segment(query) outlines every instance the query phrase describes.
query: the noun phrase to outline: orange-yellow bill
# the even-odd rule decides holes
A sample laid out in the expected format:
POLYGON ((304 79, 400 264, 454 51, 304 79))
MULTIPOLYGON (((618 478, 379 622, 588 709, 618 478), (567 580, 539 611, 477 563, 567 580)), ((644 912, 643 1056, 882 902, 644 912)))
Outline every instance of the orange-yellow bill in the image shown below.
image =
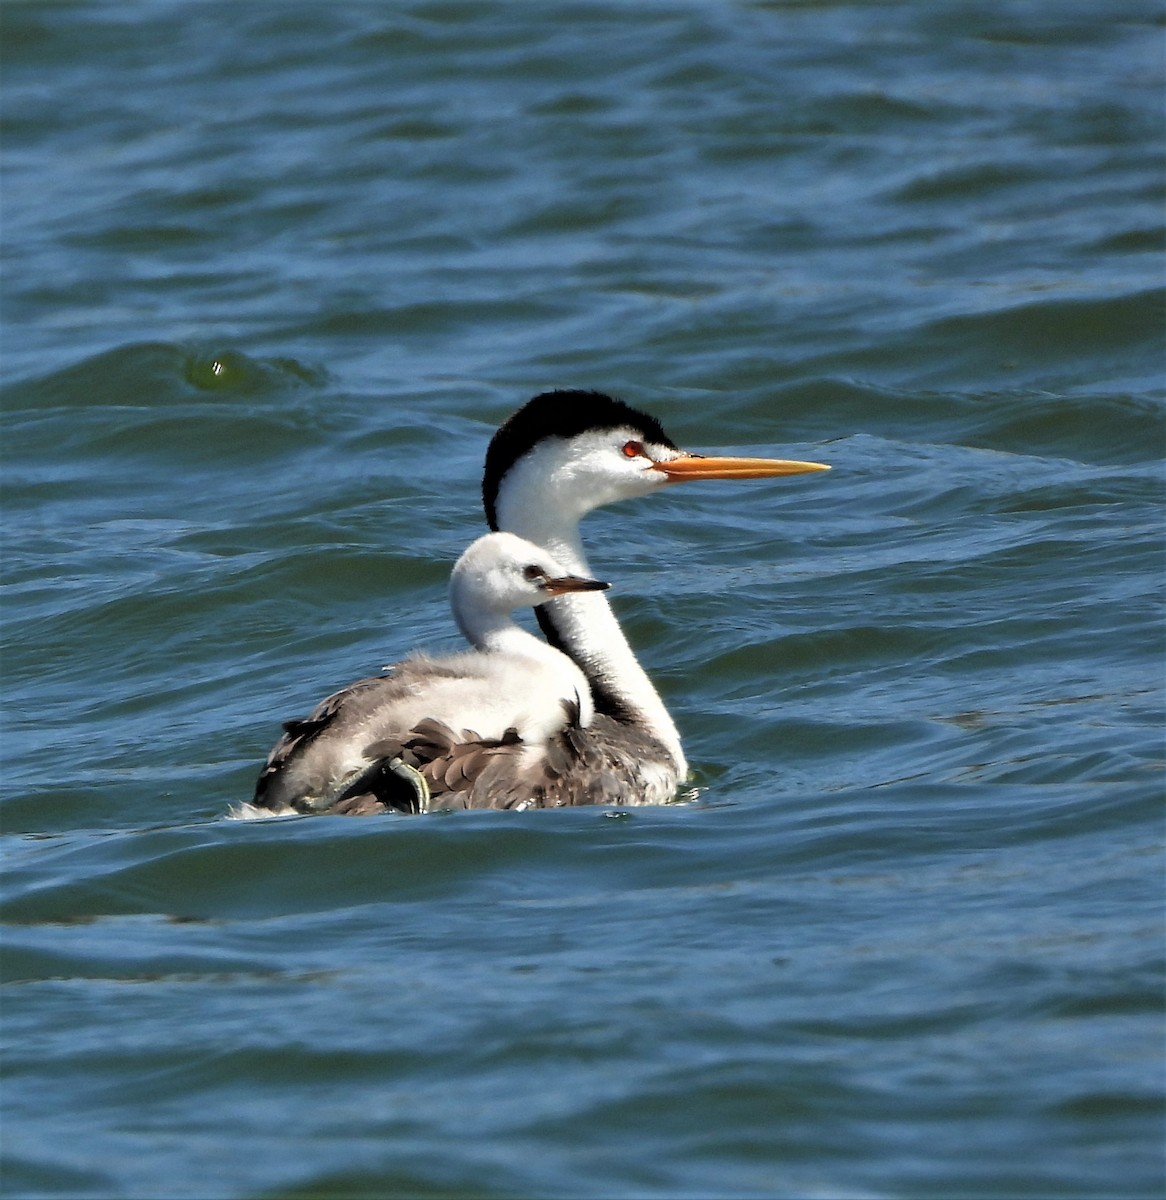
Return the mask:
POLYGON ((774 477, 829 470, 829 466, 814 462, 774 459, 734 457, 711 457, 682 453, 679 457, 653 463, 653 468, 665 474, 670 480, 679 481, 702 479, 748 479, 774 477))

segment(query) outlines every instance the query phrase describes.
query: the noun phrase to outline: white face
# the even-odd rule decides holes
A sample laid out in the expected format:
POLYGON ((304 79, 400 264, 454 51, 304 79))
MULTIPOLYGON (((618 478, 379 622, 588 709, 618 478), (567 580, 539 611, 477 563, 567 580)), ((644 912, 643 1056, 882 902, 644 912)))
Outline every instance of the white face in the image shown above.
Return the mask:
POLYGON ((551 598, 545 590, 545 581, 568 574, 547 552, 521 538, 509 533, 491 533, 475 541, 460 558, 451 577, 451 588, 455 608, 501 613, 540 604, 551 598))
POLYGON ((503 528, 520 532, 536 541, 552 543, 563 525, 575 526, 581 518, 596 507, 654 492, 668 484, 667 476, 653 468, 653 463, 674 458, 678 452, 668 447, 642 442, 642 436, 629 427, 589 432, 568 440, 552 438, 538 445, 510 470, 498 500, 498 521, 503 528))

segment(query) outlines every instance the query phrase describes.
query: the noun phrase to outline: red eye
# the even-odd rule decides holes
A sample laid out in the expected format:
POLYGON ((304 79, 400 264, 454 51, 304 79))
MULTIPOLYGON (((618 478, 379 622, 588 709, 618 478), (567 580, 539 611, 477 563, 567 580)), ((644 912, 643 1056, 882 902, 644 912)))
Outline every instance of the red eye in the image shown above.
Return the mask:
POLYGON ((644 452, 644 448, 642 443, 633 440, 625 443, 622 448, 622 453, 629 459, 642 456, 644 452))

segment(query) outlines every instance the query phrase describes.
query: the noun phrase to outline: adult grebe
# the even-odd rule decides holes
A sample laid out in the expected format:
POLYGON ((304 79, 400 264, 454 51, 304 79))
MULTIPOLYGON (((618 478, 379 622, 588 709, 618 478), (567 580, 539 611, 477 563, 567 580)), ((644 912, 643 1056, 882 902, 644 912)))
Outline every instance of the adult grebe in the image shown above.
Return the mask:
MULTIPOLYGON (((497 430, 486 453, 482 492, 490 528, 514 532, 547 549, 569 572, 590 574, 579 534, 579 520, 598 506, 658 491, 670 484, 703 479, 757 479, 829 470, 815 462, 733 457, 707 457, 681 451, 655 419, 602 392, 567 390, 538 394, 497 430)), ((598 714, 587 739, 590 757, 605 764, 610 786, 603 802, 623 805, 666 802, 688 770, 677 729, 654 686, 636 659, 607 600, 600 596, 563 596, 536 611, 547 639, 577 662, 591 684, 598 714)))

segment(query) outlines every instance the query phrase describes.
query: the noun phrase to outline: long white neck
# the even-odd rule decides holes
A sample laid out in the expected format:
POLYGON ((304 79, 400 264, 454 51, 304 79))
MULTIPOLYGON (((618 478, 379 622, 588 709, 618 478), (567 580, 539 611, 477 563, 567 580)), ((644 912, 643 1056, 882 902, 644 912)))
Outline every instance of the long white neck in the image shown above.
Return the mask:
MULTIPOLYGON (((644 730, 662 744, 675 762, 680 779, 687 775, 687 765, 676 726, 652 683, 635 656, 605 595, 594 592, 563 595, 541 607, 552 623, 563 651, 580 667, 591 686, 598 710, 603 711, 606 699, 614 700, 621 719, 644 730)), ((564 522, 551 524, 537 506, 514 505, 499 513, 501 527, 543 546, 567 572, 589 578, 593 577, 579 538, 577 524, 564 522)))

